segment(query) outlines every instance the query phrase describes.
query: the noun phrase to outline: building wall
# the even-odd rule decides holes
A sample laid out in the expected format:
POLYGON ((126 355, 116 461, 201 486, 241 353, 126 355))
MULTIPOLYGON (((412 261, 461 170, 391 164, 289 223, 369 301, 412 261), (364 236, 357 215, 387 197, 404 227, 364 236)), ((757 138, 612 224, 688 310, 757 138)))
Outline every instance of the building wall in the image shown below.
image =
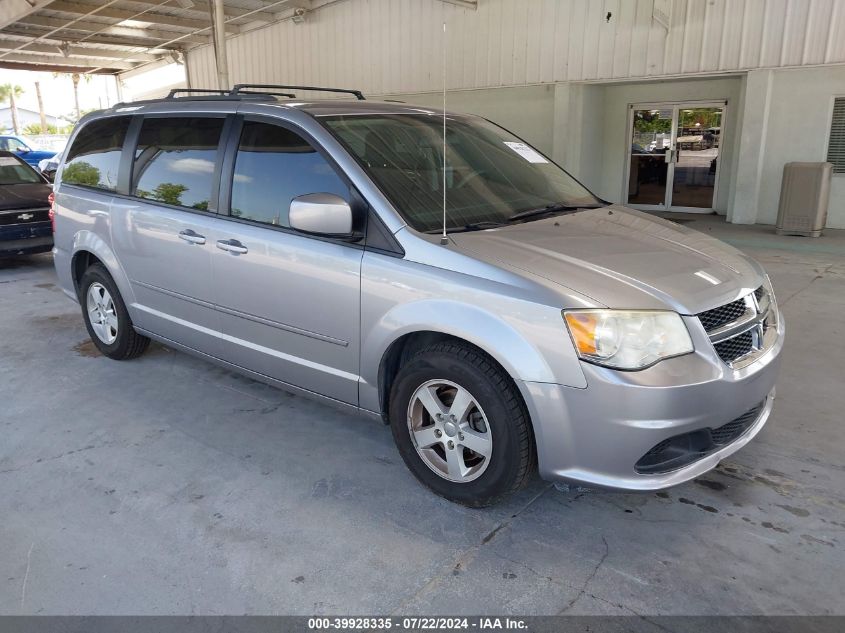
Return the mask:
MULTIPOLYGON (((550 130, 554 129, 554 101, 555 87, 551 85, 531 86, 474 90, 449 91, 447 97, 447 109, 451 111, 475 114, 485 117, 512 131, 548 155, 552 155, 554 148, 553 140, 550 130)), ((441 109, 443 97, 442 93, 400 93, 386 97, 424 106, 441 109)))
MULTIPOLYGON (((227 41, 231 82, 303 83, 355 87, 374 95, 435 91, 443 86, 443 21, 447 22, 447 79, 449 88, 461 89, 590 80, 634 78, 845 62, 845 4, 840 0, 674 0, 669 31, 652 19, 654 0, 479 0, 477 10, 435 0, 315 0, 316 8, 301 25, 286 20, 232 37, 227 41)), ((187 53, 192 87, 217 87, 212 47, 204 46, 187 53)))
MULTIPOLYGON (((772 73, 772 81, 770 109, 765 135, 765 148, 760 181, 759 209, 756 220, 760 223, 772 224, 776 221, 784 163, 798 161, 820 162, 826 160, 834 96, 845 97, 845 66, 796 70, 779 70, 772 73)), ((829 228, 845 228, 845 174, 837 174, 832 177, 828 224, 829 228)))
MULTIPOLYGON (((21 130, 28 125, 33 123, 40 124, 40 114, 27 109, 17 108, 17 113, 18 123, 21 130)), ((10 107, 0 108, 0 127, 5 128, 7 134, 12 134, 12 122, 11 111, 10 107)), ((66 121, 61 120, 54 116, 46 115, 47 124, 61 126, 67 125, 66 121)))
MULTIPOLYGON (((442 23, 449 25, 445 42, 448 109, 480 114, 499 122, 547 153, 604 198, 619 202, 623 199, 628 146, 627 111, 629 103, 726 99, 728 104, 715 209, 731 221, 775 223, 783 164, 795 160, 824 160, 833 95, 845 96, 845 0, 671 0, 672 16, 669 30, 651 19, 655 0, 480 0, 476 10, 436 0, 315 0, 304 24, 283 21, 231 37, 227 42, 230 83, 279 83, 355 87, 372 96, 394 98, 438 108, 442 100, 444 47, 442 23)), ((217 81, 212 47, 193 48, 186 57, 190 86, 215 87, 217 81)), ((845 228, 845 176, 834 176, 828 226, 845 228)))

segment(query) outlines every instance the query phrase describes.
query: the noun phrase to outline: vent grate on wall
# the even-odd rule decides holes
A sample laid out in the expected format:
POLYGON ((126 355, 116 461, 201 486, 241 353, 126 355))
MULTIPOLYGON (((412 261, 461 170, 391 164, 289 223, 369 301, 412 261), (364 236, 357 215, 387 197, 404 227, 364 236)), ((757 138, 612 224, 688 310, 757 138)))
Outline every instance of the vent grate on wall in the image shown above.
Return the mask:
POLYGON ((833 164, 833 169, 834 173, 845 173, 845 97, 839 97, 834 99, 834 105, 828 150, 827 161, 833 164))

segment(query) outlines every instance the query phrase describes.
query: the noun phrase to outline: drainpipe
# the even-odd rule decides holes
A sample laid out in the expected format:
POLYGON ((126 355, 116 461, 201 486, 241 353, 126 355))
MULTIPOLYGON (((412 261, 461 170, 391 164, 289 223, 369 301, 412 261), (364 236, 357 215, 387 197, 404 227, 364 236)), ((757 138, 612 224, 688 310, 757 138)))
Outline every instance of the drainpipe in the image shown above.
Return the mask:
POLYGON ((215 54, 219 88, 226 90, 230 88, 228 72, 228 67, 226 45, 225 22, 224 5, 223 0, 210 0, 212 7, 211 15, 213 27, 213 46, 215 54))

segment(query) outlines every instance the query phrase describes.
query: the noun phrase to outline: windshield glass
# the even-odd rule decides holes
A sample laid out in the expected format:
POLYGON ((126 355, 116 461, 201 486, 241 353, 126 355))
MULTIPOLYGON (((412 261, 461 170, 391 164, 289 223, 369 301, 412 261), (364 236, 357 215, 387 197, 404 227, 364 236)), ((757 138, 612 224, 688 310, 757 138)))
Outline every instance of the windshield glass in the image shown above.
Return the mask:
POLYGON ((0 156, 0 185, 11 185, 18 184, 39 183, 43 182, 37 173, 31 168, 14 157, 10 156, 0 156))
MULTIPOLYGON (((516 214, 549 206, 580 207, 600 206, 602 202, 560 168, 515 136, 495 125, 479 118, 450 116, 447 120, 446 179, 446 229, 459 229, 476 224, 503 223, 516 214)), ((420 231, 439 231, 443 222, 443 116, 428 114, 397 114, 393 115, 361 115, 321 117, 321 121, 344 143, 411 226, 420 231)))

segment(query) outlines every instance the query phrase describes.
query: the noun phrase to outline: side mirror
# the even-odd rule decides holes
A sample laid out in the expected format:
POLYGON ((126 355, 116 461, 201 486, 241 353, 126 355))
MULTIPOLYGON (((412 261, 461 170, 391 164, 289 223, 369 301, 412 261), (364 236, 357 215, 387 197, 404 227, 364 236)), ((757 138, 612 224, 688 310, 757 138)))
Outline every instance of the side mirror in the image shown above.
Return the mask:
POLYGON ((23 153, 28 153, 32 150, 30 148, 26 147, 21 147, 18 149, 18 153, 25 154, 23 153))
POLYGON ((332 193, 314 193, 300 196, 291 200, 289 212, 289 223, 291 228, 304 233, 347 239, 354 237, 353 228, 353 216, 351 206, 342 198, 332 193))

